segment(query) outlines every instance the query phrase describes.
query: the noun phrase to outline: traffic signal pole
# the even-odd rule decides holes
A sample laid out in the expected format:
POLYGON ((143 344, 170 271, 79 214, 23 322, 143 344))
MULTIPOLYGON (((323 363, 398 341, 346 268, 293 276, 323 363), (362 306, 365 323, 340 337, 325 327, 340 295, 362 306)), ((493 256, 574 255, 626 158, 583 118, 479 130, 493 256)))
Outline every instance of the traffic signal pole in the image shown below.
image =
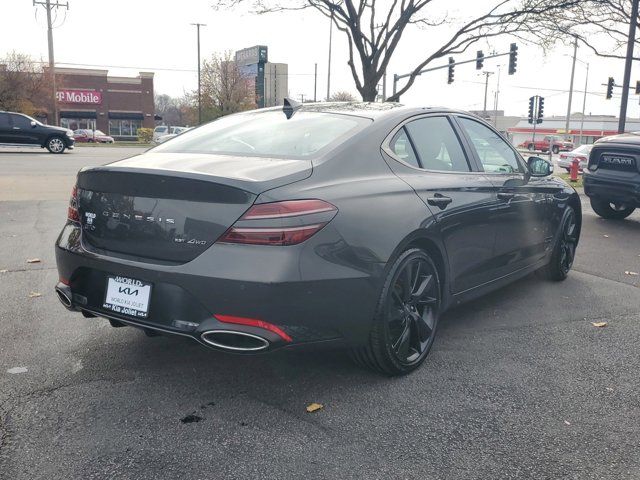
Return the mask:
MULTIPOLYGON (((417 75, 419 75, 430 72, 447 68, 447 69, 451 69, 456 66, 471 63, 477 63, 479 58, 472 58, 474 59, 455 62, 450 62, 445 65, 436 67, 427 68, 419 71, 417 75)), ((509 56, 515 59, 517 55, 517 46, 512 43, 510 52, 493 54, 491 55, 483 56, 483 60, 501 57, 505 56, 509 56)), ((397 85, 399 80, 412 76, 413 72, 405 74, 394 74, 393 85, 393 95, 395 96, 397 92, 397 85)), ((515 60, 509 63, 513 63, 513 72, 515 72, 515 60)), ((509 73, 512 74, 511 70, 509 73)))

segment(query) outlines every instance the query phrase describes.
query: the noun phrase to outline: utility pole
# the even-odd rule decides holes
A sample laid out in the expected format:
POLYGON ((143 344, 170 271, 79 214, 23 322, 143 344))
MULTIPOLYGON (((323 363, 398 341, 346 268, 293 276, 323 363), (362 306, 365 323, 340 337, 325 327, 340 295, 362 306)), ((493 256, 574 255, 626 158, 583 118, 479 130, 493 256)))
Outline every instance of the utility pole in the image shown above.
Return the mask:
POLYGON ((315 63, 314 68, 314 102, 317 102, 317 63, 315 63))
POLYGON ((501 64, 496 67, 498 68, 497 81, 495 96, 494 109, 494 127, 497 127, 497 121, 499 100, 500 88, 501 64))
POLYGON ((202 124, 202 116, 201 93, 201 64, 200 41, 200 28, 207 25, 200 23, 194 23, 190 24, 197 27, 197 52, 198 64, 197 68, 198 82, 198 124, 202 124))
POLYGON ((587 62, 586 67, 586 71, 585 86, 584 93, 582 110, 582 114, 580 128, 580 140, 579 142, 581 146, 583 142, 583 135, 584 119, 586 107, 587 88, 588 84, 589 69, 589 65, 587 62))
POLYGON ((570 129, 570 120, 572 100, 575 70, 578 42, 577 35, 574 38, 574 45, 572 65, 570 80, 570 85, 568 103, 566 119, 565 130, 565 137, 568 137, 570 129))
POLYGON ((52 97, 53 117, 51 120, 51 125, 58 125, 58 119, 57 96, 57 91, 55 69, 54 49, 53 40, 53 30, 51 14, 52 9, 62 7, 69 9, 69 2, 63 3, 56 2, 52 4, 51 0, 45 0, 39 1, 33 0, 33 6, 41 5, 46 9, 48 33, 48 45, 49 67, 49 71, 51 76, 52 92, 52 97))
POLYGON ((329 44, 328 55, 328 60, 327 83, 327 92, 326 101, 329 101, 330 95, 330 84, 331 68, 332 46, 332 40, 333 20, 334 16, 333 11, 331 11, 330 24, 329 44))
POLYGON ((632 64, 635 39, 636 25, 638 17, 639 3, 640 0, 632 0, 632 7, 630 19, 629 33, 626 56, 623 86, 619 120, 618 133, 624 133, 626 122, 627 106, 629 91, 631 70, 632 64))
POLYGON ((481 73, 486 76, 485 77, 485 84, 484 101, 483 112, 483 116, 486 120, 487 114, 487 100, 488 86, 489 76, 495 73, 494 72, 486 71, 485 71, 481 73))

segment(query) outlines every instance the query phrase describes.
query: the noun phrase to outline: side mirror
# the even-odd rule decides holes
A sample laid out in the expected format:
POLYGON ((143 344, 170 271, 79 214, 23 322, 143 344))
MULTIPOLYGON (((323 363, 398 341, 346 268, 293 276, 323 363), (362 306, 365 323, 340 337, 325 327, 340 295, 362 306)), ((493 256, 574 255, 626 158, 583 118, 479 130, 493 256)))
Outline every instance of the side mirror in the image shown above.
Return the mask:
POLYGON ((32 120, 31 122, 30 120, 30 124, 32 128, 34 128, 38 125, 37 124, 36 122, 32 120))
POLYGON ((533 156, 528 158, 527 164, 528 164, 529 171, 532 177, 545 177, 551 175, 553 172, 553 165, 548 161, 542 158, 533 156))

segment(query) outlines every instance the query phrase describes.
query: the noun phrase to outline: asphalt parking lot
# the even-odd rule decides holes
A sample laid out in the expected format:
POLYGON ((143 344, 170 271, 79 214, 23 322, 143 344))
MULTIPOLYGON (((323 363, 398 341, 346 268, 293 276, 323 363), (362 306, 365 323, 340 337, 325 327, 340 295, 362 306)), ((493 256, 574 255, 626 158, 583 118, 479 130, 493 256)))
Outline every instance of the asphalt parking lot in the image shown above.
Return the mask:
POLYGON ((9 480, 60 479, 358 478, 481 479, 515 478, 640 479, 640 276, 624 272, 640 272, 640 215, 638 211, 621 223, 599 219, 584 200, 583 233, 573 271, 564 283, 551 283, 532 276, 445 315, 432 353, 423 367, 409 377, 388 379, 358 368, 341 352, 309 353, 277 353, 269 356, 241 357, 209 351, 186 339, 163 337, 147 338, 142 332, 129 328, 112 329, 106 321, 69 313, 59 303, 52 288, 57 281, 53 245, 65 218, 69 194, 77 171, 83 165, 97 165, 135 154, 141 149, 84 147, 58 157, 38 150, 0 150, 0 478, 9 480), (315 401, 325 408, 308 414, 305 407, 315 401), (592 322, 607 322, 607 327, 593 327, 592 322))

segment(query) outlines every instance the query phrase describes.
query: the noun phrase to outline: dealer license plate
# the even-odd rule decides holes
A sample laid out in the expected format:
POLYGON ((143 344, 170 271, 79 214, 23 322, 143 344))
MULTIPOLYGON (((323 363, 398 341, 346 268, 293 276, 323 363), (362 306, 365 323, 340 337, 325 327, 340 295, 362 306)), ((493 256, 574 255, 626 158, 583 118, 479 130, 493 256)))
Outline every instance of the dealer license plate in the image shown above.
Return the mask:
POLYGON ((148 318, 149 304, 152 284, 130 278, 118 276, 108 276, 107 289, 103 308, 119 314, 140 318, 148 318))

